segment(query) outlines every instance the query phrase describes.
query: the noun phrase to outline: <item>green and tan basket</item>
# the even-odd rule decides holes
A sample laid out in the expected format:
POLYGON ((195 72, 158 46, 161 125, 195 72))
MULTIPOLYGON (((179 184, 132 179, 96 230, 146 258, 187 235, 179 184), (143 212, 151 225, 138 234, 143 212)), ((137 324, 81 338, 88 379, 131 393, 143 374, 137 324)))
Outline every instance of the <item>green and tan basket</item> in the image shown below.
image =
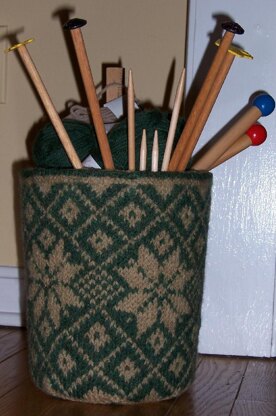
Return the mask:
POLYGON ((30 371, 35 384, 46 393, 60 398, 95 403, 127 403, 156 401, 173 397, 182 393, 193 380, 196 360, 202 298, 212 176, 209 172, 159 173, 88 170, 29 169, 22 173, 22 204, 27 283, 27 317, 30 371))

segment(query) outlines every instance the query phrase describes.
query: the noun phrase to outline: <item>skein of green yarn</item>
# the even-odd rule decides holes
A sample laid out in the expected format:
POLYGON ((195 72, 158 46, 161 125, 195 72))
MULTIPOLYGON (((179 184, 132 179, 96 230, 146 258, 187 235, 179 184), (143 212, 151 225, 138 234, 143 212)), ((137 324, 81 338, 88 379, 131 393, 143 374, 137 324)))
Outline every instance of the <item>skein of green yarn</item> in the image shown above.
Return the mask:
MULTIPOLYGON (((35 139, 32 151, 32 156, 35 166, 47 168, 68 168, 73 167, 71 163, 52 124, 49 122, 41 129, 35 139)), ((65 128, 80 159, 83 160, 91 152, 95 153, 99 159, 100 153, 94 129, 92 125, 76 120, 66 119, 62 121, 65 128)))
MULTIPOLYGON (((154 132, 157 128, 159 141, 159 169, 161 168, 170 122, 171 113, 155 110, 136 112, 135 119, 135 131, 136 169, 139 168, 140 147, 143 129, 146 129, 147 135, 147 169, 150 170, 151 166, 151 151, 153 142, 154 132)), ((49 168, 53 167, 62 168, 70 168, 72 166, 51 123, 47 123, 37 136, 33 148, 33 160, 37 167, 49 168)), ((66 130, 81 161, 90 154, 102 168, 103 164, 100 152, 95 131, 92 125, 76 120, 64 119, 63 123, 66 130)), ((109 132, 108 137, 115 168, 124 170, 128 169, 128 144, 127 119, 121 121, 109 132)), ((184 119, 180 118, 178 122, 175 137, 175 143, 180 135, 184 125, 184 119)))

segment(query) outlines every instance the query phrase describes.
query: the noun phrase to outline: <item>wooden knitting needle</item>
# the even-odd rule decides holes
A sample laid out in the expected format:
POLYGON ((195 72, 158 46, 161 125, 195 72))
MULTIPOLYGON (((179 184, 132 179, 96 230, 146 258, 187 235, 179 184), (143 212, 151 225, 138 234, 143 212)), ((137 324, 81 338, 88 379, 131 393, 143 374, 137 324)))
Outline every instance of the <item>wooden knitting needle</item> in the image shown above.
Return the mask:
POLYGON ((158 135, 158 131, 156 130, 155 129, 154 136, 152 151, 152 158, 151 171, 153 172, 157 172, 158 170, 159 152, 158 135))
POLYGON ((88 103, 92 117, 97 137, 104 166, 107 169, 114 170, 114 165, 110 148, 105 129, 102 117, 91 70, 81 30, 82 26, 86 25, 86 20, 75 18, 70 20, 64 25, 64 29, 70 30, 78 62, 87 97, 88 103))
POLYGON ((181 158, 177 167, 177 171, 184 171, 190 159, 210 114, 214 105, 232 64, 235 57, 246 58, 251 59, 253 58, 249 53, 231 45, 228 51, 217 75, 214 81, 211 89, 208 95, 204 105, 192 132, 191 133, 181 158))
POLYGON ((127 106, 128 108, 128 167, 130 171, 135 171, 135 97, 133 81, 132 71, 130 68, 128 75, 128 88, 127 92, 128 102, 127 106))
POLYGON ((256 123, 249 128, 246 133, 233 143, 229 148, 209 169, 210 170, 220 165, 231 158, 235 156, 244 150, 251 146, 258 146, 262 144, 266 140, 267 136, 267 132, 265 128, 260 124, 256 123))
POLYGON ((26 47, 27 44, 32 42, 34 39, 29 39, 21 43, 11 46, 7 51, 17 50, 30 77, 38 93, 48 115, 64 148, 65 151, 72 165, 76 169, 82 169, 82 164, 75 150, 64 126, 58 114, 48 93, 46 89, 35 65, 26 47))
POLYGON ((208 170, 212 166, 213 166, 217 159, 226 152, 233 143, 242 135, 246 132, 249 127, 253 124, 262 116, 267 116, 272 113, 275 107, 275 101, 270 95, 266 94, 261 94, 254 99, 252 105, 235 124, 226 131, 192 166, 192 169, 201 170, 208 170))
POLYGON ((139 169, 140 171, 144 171, 146 170, 147 154, 147 145, 146 130, 144 129, 143 128, 142 137, 140 149, 140 162, 139 169))
POLYGON ((184 87, 185 73, 185 67, 182 71, 181 75, 177 89, 173 108, 168 134, 166 142, 166 145, 163 158, 161 170, 163 171, 167 171, 171 155, 172 148, 176 129, 180 109, 182 100, 183 98, 184 87))
POLYGON ((241 34, 245 32, 237 23, 231 22, 227 22, 222 25, 222 28, 226 31, 221 41, 214 59, 208 72, 188 118, 182 133, 179 139, 168 167, 168 171, 174 171, 176 170, 184 151, 187 142, 197 122, 199 114, 201 113, 210 90, 217 75, 221 65, 227 53, 235 34, 241 34))

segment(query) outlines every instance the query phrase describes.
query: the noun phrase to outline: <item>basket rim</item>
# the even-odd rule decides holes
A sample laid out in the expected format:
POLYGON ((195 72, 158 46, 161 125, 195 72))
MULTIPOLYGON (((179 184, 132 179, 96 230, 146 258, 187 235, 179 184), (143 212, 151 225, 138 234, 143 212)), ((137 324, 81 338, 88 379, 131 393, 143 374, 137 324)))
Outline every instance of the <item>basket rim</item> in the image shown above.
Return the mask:
POLYGON ((164 179, 168 178, 173 179, 181 179, 208 180, 212 180, 213 176, 212 172, 206 171, 200 171, 190 170, 182 172, 164 172, 160 171, 156 172, 146 171, 131 171, 123 170, 89 169, 75 169, 67 168, 69 169, 51 168, 26 168, 21 171, 22 178, 39 177, 63 176, 74 177, 86 177, 84 178, 93 177, 99 177, 120 178, 132 180, 142 178, 140 179, 149 178, 164 179))

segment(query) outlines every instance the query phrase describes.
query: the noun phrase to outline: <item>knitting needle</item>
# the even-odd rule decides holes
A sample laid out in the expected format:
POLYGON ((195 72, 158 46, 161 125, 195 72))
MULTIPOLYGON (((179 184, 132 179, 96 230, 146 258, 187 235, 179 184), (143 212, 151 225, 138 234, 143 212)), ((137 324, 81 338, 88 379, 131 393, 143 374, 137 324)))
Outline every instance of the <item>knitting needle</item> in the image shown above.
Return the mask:
POLYGON ((48 115, 56 131, 59 138, 70 161, 72 165, 76 169, 82 169, 82 164, 75 150, 64 126, 43 83, 41 78, 35 65, 26 47, 27 44, 31 43, 34 39, 28 39, 21 43, 14 45, 7 49, 7 51, 17 50, 34 85, 38 93, 48 115))
POLYGON ((135 97, 133 81, 132 71, 133 70, 129 69, 128 78, 128 87, 127 91, 128 105, 127 103, 128 111, 128 169, 131 171, 135 171, 135 97))
POLYGON ((157 172, 158 170, 159 149, 158 140, 158 132, 159 131, 155 130, 154 135, 152 151, 152 158, 151 171, 153 172, 157 172))
POLYGON ((190 114, 172 156, 168 169, 170 171, 174 171, 176 170, 184 151, 187 142, 197 122, 199 114, 201 113, 210 90, 224 60, 235 34, 243 34, 244 30, 237 23, 232 22, 222 23, 222 28, 226 31, 221 41, 213 61, 204 81, 200 91, 196 99, 190 114))
MULTIPOLYGON (((206 99, 205 104, 199 116, 196 124, 193 130, 190 135, 189 139, 186 143, 184 151, 177 167, 177 171, 184 171, 191 157, 195 147, 198 141, 214 105, 232 64, 235 57, 253 59, 253 57, 247 52, 232 45, 231 45, 228 51, 217 75, 214 81, 211 89, 206 99)), ((220 43, 215 43, 218 45, 220 43)))
POLYGON ((106 133, 102 117, 91 70, 81 30, 82 26, 86 25, 86 20, 75 18, 70 20, 64 25, 64 29, 70 30, 78 62, 87 97, 88 103, 96 132, 97 137, 104 166, 107 169, 114 170, 114 165, 111 152, 106 133))
POLYGON ((139 169, 140 171, 144 171, 146 170, 147 154, 147 144, 146 131, 144 128, 142 132, 142 137, 140 149, 140 162, 139 169))
POLYGON ((213 165, 209 167, 209 171, 210 170, 220 165, 234 156, 235 156, 244 150, 251 146, 258 146, 262 144, 266 140, 267 136, 267 132, 265 128, 260 124, 256 123, 249 128, 246 133, 233 143, 225 153, 219 158, 217 160, 213 165))
POLYGON ((176 93, 173 109, 170 123, 166 144, 161 170, 163 171, 167 171, 171 155, 172 148, 176 129, 178 118, 182 100, 183 98, 184 87, 185 73, 185 67, 182 71, 176 93))
POLYGON ((237 120, 235 124, 226 131, 192 166, 192 169, 201 170, 209 169, 217 160, 220 156, 224 154, 235 141, 253 124, 262 116, 267 116, 272 113, 275 107, 275 101, 270 95, 266 94, 261 94, 254 99, 250 108, 237 120))

